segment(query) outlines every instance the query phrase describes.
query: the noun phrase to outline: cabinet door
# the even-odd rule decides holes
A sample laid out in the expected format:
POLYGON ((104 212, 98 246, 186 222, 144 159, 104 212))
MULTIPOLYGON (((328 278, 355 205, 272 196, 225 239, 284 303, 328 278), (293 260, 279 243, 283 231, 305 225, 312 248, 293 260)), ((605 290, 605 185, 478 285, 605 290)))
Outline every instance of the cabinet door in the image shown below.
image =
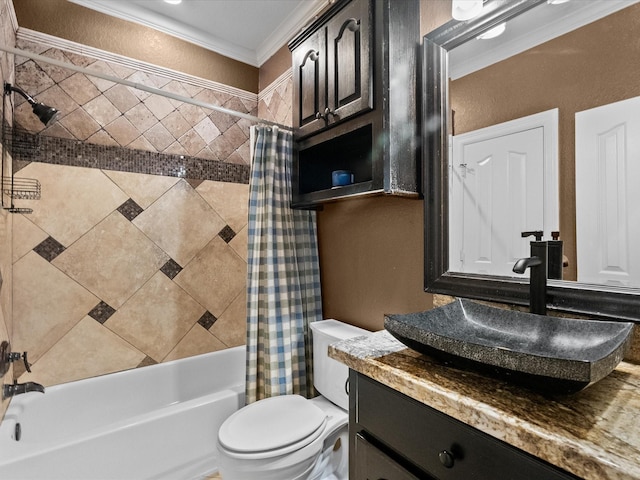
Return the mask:
POLYGON ((418 480, 418 478, 409 472, 366 440, 361 434, 356 434, 355 450, 356 462, 356 476, 355 480, 418 480))
POLYGON ((321 28, 299 45, 293 52, 292 61, 293 65, 294 93, 293 121, 295 126, 299 127, 299 134, 304 135, 324 127, 326 123, 323 116, 326 105, 326 40, 325 29, 321 28))
POLYGON ((342 120, 346 118, 373 108, 373 92, 372 55, 371 48, 373 44, 371 40, 372 32, 372 13, 369 0, 354 0, 337 14, 327 25, 327 45, 328 49, 327 64, 327 93, 328 99, 326 117, 329 124, 342 120))

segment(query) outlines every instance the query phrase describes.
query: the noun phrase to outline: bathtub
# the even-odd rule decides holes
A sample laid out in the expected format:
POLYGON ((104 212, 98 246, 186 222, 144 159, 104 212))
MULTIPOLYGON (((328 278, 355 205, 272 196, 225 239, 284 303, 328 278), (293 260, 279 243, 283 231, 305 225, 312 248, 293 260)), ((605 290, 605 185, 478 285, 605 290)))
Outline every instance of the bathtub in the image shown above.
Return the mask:
POLYGON ((127 480, 156 479, 178 480, 203 478, 217 471, 216 437, 220 425, 230 415, 244 405, 245 347, 236 347, 226 350, 46 388, 46 394, 31 392, 14 397, 0 426, 0 478, 4 480, 37 479, 127 480), (16 441, 16 426, 19 422, 22 437, 16 441))

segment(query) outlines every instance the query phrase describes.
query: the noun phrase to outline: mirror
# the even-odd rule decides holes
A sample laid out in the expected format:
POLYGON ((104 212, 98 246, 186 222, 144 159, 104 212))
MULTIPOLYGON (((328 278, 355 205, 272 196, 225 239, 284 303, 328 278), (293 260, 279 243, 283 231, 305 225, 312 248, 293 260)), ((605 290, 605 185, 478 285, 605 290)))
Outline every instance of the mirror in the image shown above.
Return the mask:
MULTIPOLYGON (((563 273, 564 280, 549 280, 548 297, 549 308, 596 316, 640 320, 640 285, 624 286, 582 282, 577 274, 576 208, 575 199, 580 186, 575 184, 575 113, 615 102, 616 98, 608 93, 624 90, 623 99, 640 95, 640 82, 630 80, 639 78, 640 70, 631 71, 631 78, 616 71, 612 82, 597 86, 606 90, 605 94, 585 89, 583 83, 593 75, 571 80, 555 92, 544 84, 540 93, 535 94, 536 78, 531 86, 522 80, 555 63, 578 63, 593 72, 608 69, 609 65, 590 65, 586 59, 579 57, 586 50, 600 50, 600 55, 613 58, 624 45, 631 44, 638 48, 634 33, 626 33, 605 23, 610 12, 595 13, 602 20, 587 19, 582 22, 599 26, 593 41, 596 48, 555 50, 555 58, 540 57, 543 48, 524 45, 517 39, 509 38, 506 47, 520 50, 503 53, 485 53, 489 50, 477 36, 506 21, 507 31, 518 30, 520 39, 530 40, 542 31, 546 35, 552 33, 554 25, 548 19, 537 32, 531 25, 531 17, 539 16, 543 9, 556 8, 573 21, 579 16, 566 10, 568 4, 601 4, 606 7, 631 8, 640 16, 640 8, 635 1, 604 0, 600 2, 571 2, 553 6, 545 0, 520 0, 510 1, 490 0, 485 3, 482 16, 466 22, 451 21, 423 38, 423 148, 425 215, 425 288, 428 292, 528 305, 528 279, 520 277, 457 272, 449 266, 449 215, 453 210, 449 202, 450 168, 449 140, 452 133, 462 133, 552 109, 559 110, 559 226, 569 264, 563 273), (522 69, 513 66, 519 55, 536 67, 517 80, 508 80, 499 67, 512 65, 507 70, 522 74, 522 69), (512 107, 520 105, 508 97, 513 91, 516 96, 540 100, 539 104, 515 108, 495 107, 498 100, 504 96, 512 107), (578 104, 570 106, 564 100, 577 97, 578 104), (482 114, 468 116, 474 109, 482 114), (515 89, 524 85, 524 90, 515 89)), ((536 41, 547 47, 552 37, 536 41)), ((637 216, 628 220, 631 224, 640 222, 637 216)), ((568 28, 573 32, 579 31, 574 25, 568 28)), ((559 13, 554 16, 559 19, 564 15, 559 13)), ((544 239, 551 239, 546 231, 544 239)), ((567 76, 562 72, 558 78, 567 76)))

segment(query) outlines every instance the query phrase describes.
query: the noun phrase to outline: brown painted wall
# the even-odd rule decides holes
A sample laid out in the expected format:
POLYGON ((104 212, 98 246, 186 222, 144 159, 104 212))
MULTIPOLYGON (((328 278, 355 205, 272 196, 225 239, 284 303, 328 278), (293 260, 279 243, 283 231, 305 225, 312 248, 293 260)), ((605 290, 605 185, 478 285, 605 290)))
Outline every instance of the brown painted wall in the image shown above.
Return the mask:
POLYGON ((130 22, 118 19, 69 2, 65 0, 13 0, 19 26, 23 27, 160 66, 218 82, 254 93, 258 93, 258 68, 223 56, 167 34, 130 22))
POLYGON ((455 115, 455 133, 458 134, 559 107, 560 173, 560 232, 570 264, 564 271, 565 279, 576 280, 575 187, 575 113, 587 109, 640 95, 640 64, 637 60, 640 56, 637 24, 640 17, 640 4, 636 4, 594 23, 455 81, 451 85, 451 102, 455 115))
POLYGON ((261 65, 259 75, 259 90, 261 91, 267 87, 281 75, 286 71, 291 69, 292 65, 292 58, 291 53, 287 45, 284 45, 271 57, 261 65))
POLYGON ((432 297, 423 292, 423 201, 396 197, 376 197, 350 200, 326 205, 318 214, 318 230, 321 265, 324 317, 334 318, 372 330, 383 329, 383 314, 388 313, 405 313, 425 310, 432 307, 432 297))
MULTIPOLYGON (((383 329, 384 313, 403 313, 426 310, 433 306, 432 295, 424 293, 423 214, 423 201, 404 198, 383 196, 344 201, 327 205, 318 214, 318 228, 321 262, 324 317, 343 320, 373 331, 383 329)), ((421 0, 421 33, 425 34, 451 19, 451 0, 421 0)))

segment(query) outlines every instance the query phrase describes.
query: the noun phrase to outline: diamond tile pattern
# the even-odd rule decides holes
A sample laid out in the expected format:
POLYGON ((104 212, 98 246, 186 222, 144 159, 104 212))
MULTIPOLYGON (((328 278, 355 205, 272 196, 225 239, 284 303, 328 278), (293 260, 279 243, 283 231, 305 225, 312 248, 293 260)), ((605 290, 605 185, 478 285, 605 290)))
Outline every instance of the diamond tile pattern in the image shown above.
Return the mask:
POLYGON ((185 292, 164 275, 158 272, 155 276, 133 295, 130 300, 104 323, 108 328, 155 360, 161 362, 174 346, 182 339, 204 312, 204 308, 185 292))
POLYGON ((51 261, 57 257, 61 253, 65 250, 64 246, 51 237, 49 237, 32 249, 46 260, 51 261))
POLYGON ((61 271, 34 252, 30 252, 15 263, 13 275, 14 287, 13 307, 14 321, 14 335, 12 344, 15 351, 29 351, 30 362, 35 362, 55 344, 99 302, 98 298, 61 271))
MULTIPOLYGON (((72 163, 79 150, 45 164, 35 158, 22 163, 21 176, 40 179, 43 189, 42 200, 31 204, 33 215, 14 217, 14 272, 14 348, 28 351, 35 368, 29 379, 49 385, 244 344, 246 336, 246 256, 248 185, 208 179, 189 172, 190 180, 144 173, 117 171, 96 159, 101 149, 82 154, 82 164, 72 163), (52 256, 48 262, 41 253, 52 256)), ((12 97, 15 124, 45 138, 52 137, 109 147, 121 147, 236 164, 250 165, 249 130, 250 122, 65 69, 16 56, 14 83, 63 112, 59 121, 45 129, 33 115, 28 104, 17 95, 12 97)), ((64 51, 52 46, 19 39, 17 47, 114 76, 286 124, 291 124, 291 79, 284 79, 258 101, 136 70, 125 65, 64 51)))
POLYGON ((224 227, 225 223, 215 211, 197 193, 186 181, 181 180, 146 210, 133 220, 134 224, 180 265, 187 265, 200 250, 224 227))
POLYGON ((41 200, 34 204, 25 202, 19 206, 28 206, 34 210, 28 219, 67 248, 104 218, 128 199, 127 195, 120 189, 101 171, 96 169, 73 167, 65 167, 61 176, 60 166, 34 162, 19 171, 21 176, 39 179, 44 193, 41 200))
MULTIPOLYGON (((235 235, 229 244, 219 235, 221 231, 233 232, 222 217, 231 218, 241 233, 246 231, 247 218, 234 212, 230 204, 246 205, 248 198, 248 188, 224 188, 227 183, 210 181, 196 182, 197 191, 187 181, 150 175, 107 171, 33 162, 28 167, 53 179, 65 179, 65 189, 53 188, 34 205, 34 214, 20 218, 14 225, 16 239, 45 234, 31 220, 50 226, 35 213, 40 209, 53 213, 60 224, 74 223, 67 215, 90 219, 94 222, 79 230, 86 231, 49 262, 33 251, 16 258, 14 265, 15 278, 14 313, 16 325, 15 346, 23 345, 34 362, 58 343, 75 345, 79 338, 67 336, 67 332, 87 332, 95 341, 104 337, 90 327, 73 328, 85 317, 114 333, 127 345, 126 369, 148 364, 143 361, 145 354, 155 363, 244 343, 246 317, 244 303, 246 275, 246 258, 241 258, 233 247, 240 235, 235 235), (118 194, 111 193, 119 202, 106 202, 112 212, 104 213, 104 199, 97 196, 77 203, 70 201, 68 194, 94 182, 97 188, 105 179, 118 194), (148 207, 131 222, 122 213, 123 205, 132 205, 129 193, 148 207), (184 266, 173 258, 174 251, 184 258, 184 266), (101 215, 88 214, 100 210, 101 215)), ((37 364, 38 377, 31 377, 51 385, 70 377, 61 366, 64 356, 52 348, 51 366, 44 361, 37 364)), ((123 369, 122 364, 100 356, 106 373, 116 366, 123 369)), ((48 238, 42 243, 26 242, 36 249, 54 240, 48 238)), ((100 367, 91 368, 80 371, 93 375, 100 367)))
POLYGON ((88 313, 90 317, 102 324, 107 320, 115 313, 115 309, 110 306, 102 301, 88 313))
POLYGON ((128 200, 119 207, 118 206, 118 211, 126 218, 131 221, 137 217, 143 210, 136 202, 129 198, 128 200))
POLYGON ((147 238, 144 234, 116 211, 106 218, 80 239, 68 248, 52 262, 54 265, 114 308, 120 308, 132 294, 148 281, 169 259, 168 255, 147 238))
MULTIPOLYGON (((22 58, 15 70, 15 82, 43 102, 56 106, 62 112, 57 124, 45 128, 33 115, 27 103, 20 96, 14 96, 16 125, 31 131, 96 143, 217 160, 225 162, 249 164, 249 123, 245 120, 178 101, 69 70, 22 58)), ((230 94, 180 82, 164 77, 140 71, 25 40, 19 39, 16 47, 113 76, 238 111, 254 115, 258 114, 258 101, 235 97, 230 94)), ((266 103, 274 109, 273 114, 283 118, 282 112, 274 104, 274 100, 287 93, 285 88, 272 95, 266 103)))
POLYGON ((173 279, 183 268, 172 259, 169 260, 160 269, 168 278, 173 279))
POLYGON ((204 328, 208 330, 213 326, 216 321, 216 317, 209 312, 208 311, 203 314, 203 316, 198 320, 198 324, 199 324, 204 328))

